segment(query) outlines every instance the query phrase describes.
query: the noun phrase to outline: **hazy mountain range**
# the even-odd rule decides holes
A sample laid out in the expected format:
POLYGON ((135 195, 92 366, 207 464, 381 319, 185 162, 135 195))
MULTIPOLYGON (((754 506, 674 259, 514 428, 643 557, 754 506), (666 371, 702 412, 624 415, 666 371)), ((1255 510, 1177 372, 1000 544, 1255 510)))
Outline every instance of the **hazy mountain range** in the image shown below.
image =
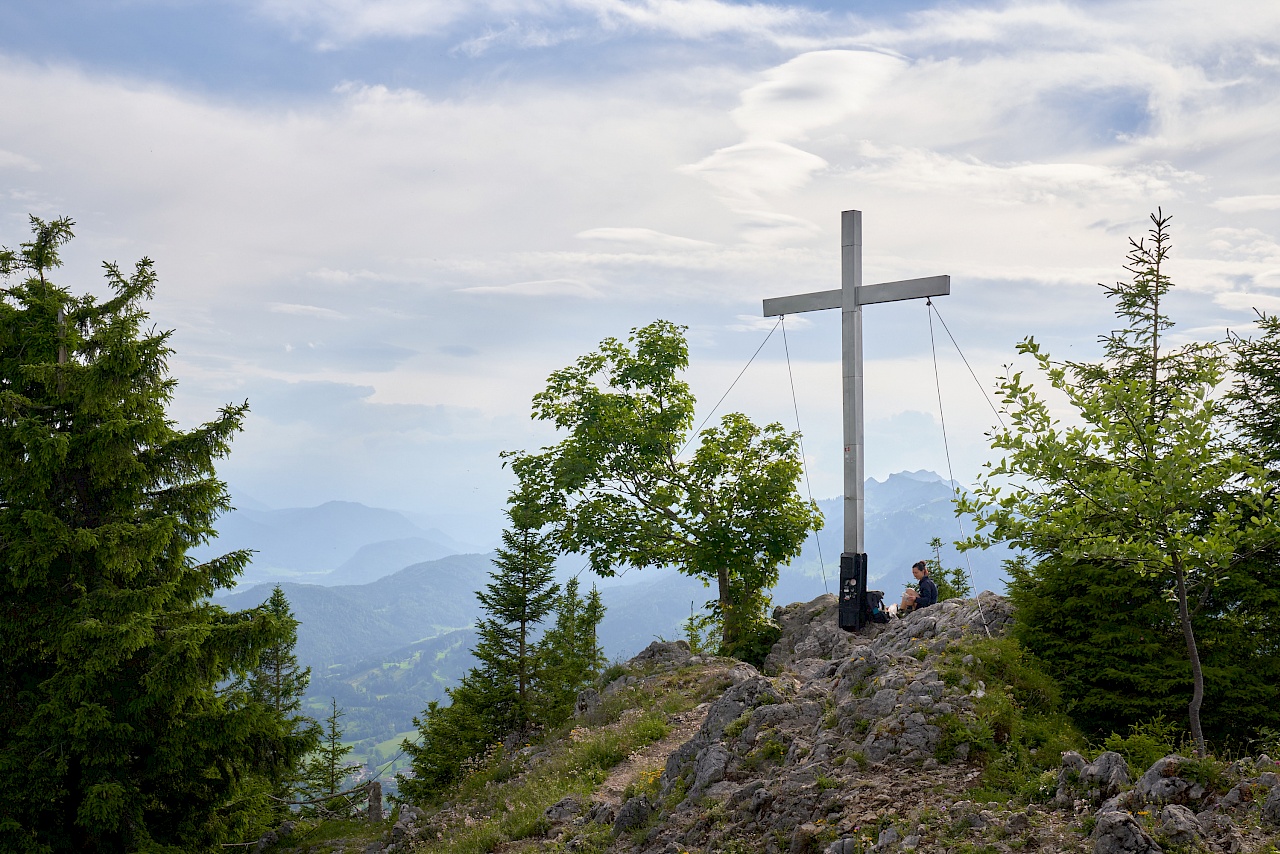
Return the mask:
MULTIPOLYGON (((474 592, 488 582, 493 553, 479 554, 439 530, 419 527, 403 513, 349 502, 328 502, 317 507, 274 510, 238 498, 237 509, 221 520, 219 539, 203 551, 210 555, 238 547, 258 550, 239 590, 217 597, 220 604, 237 610, 264 602, 275 582, 283 588, 299 621, 297 653, 300 661, 313 668, 309 704, 317 714, 332 696, 346 711, 349 739, 381 739, 410 728, 410 720, 472 666, 473 624, 480 611, 474 592)), ((867 481, 866 539, 873 585, 895 600, 910 577, 909 564, 929 555, 928 541, 937 535, 948 544, 960 534, 951 504, 952 490, 937 474, 922 472, 893 474, 883 482, 867 481)), ((598 579, 582 569, 584 560, 572 556, 563 560, 557 574, 561 582, 577 573, 584 588, 599 584, 607 611, 600 628, 601 645, 612 660, 629 657, 656 638, 682 637, 682 623, 715 592, 671 569, 630 570, 613 579, 598 579)), ((842 535, 842 498, 819 501, 827 524, 790 567, 784 567, 772 595, 775 605, 807 600, 836 587, 842 535)), ((975 589, 1004 589, 1000 562, 1007 552, 970 553, 975 589)), ((946 567, 965 565, 949 544, 941 552, 946 567)))

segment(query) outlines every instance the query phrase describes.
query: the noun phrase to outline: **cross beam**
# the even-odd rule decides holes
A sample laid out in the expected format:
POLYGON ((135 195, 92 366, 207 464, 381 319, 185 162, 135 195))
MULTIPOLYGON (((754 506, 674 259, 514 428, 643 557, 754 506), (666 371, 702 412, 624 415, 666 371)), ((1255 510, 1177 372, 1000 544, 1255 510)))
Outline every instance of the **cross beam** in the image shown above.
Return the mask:
POLYGON ((862 237, 862 212, 853 210, 842 212, 842 277, 840 289, 769 299, 763 301, 764 317, 838 308, 842 313, 843 415, 844 450, 844 554, 859 556, 865 569, 865 472, 862 319, 862 305, 946 295, 950 293, 950 277, 945 275, 867 285, 863 286, 862 237))

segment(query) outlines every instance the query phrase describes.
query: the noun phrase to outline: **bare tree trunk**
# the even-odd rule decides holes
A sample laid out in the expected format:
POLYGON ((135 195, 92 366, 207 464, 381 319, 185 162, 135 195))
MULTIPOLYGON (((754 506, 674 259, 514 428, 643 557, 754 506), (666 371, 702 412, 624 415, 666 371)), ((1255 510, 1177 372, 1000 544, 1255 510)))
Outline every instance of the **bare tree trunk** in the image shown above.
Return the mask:
POLYGON ((1203 672, 1189 612, 1185 570, 1179 555, 1173 555, 1173 564, 1176 575, 1179 616, 1193 675, 1193 694, 1189 707, 1189 719, 1197 757, 1202 758, 1207 754, 1200 718, 1200 711, 1204 695, 1204 683, 1203 672))
POLYGON ((718 571, 717 576, 722 628, 721 653, 725 650, 732 641, 736 640, 736 633, 732 626, 731 601, 728 568, 722 566, 718 571))

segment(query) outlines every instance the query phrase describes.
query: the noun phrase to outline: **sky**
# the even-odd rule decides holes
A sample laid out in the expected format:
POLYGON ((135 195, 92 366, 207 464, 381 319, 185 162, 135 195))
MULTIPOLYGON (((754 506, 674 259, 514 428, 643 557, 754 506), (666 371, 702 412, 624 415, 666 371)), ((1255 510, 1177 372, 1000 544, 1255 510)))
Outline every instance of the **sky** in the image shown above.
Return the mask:
POLYGON ((920 300, 865 308, 867 475, 926 468, 971 484, 992 456, 985 436, 996 419, 986 400, 1022 338, 1033 335, 1057 358, 1092 358, 1114 318, 1098 283, 1123 279, 1128 237, 1141 237, 1157 207, 1172 215, 1175 332, 1184 342, 1249 332, 1254 309, 1280 309, 1280 5, 1270 0, 1053 2, 742 2, 695 0, 0 0, 0 244, 14 247, 28 236, 27 216, 71 216, 78 225, 57 280, 76 291, 102 292, 101 262, 153 258, 161 281, 150 310, 158 328, 173 329, 174 419, 191 426, 246 398, 252 410, 220 472, 241 499, 283 508, 339 499, 407 510, 481 545, 496 539, 511 481, 498 453, 553 443, 555 432, 530 418, 530 400, 556 368, 659 317, 687 326, 698 421, 732 411, 802 429, 811 490, 817 498, 841 493, 840 317, 832 311, 765 320, 761 299, 839 287, 841 210, 863 210, 866 283, 947 273, 953 284, 932 315, 920 300))

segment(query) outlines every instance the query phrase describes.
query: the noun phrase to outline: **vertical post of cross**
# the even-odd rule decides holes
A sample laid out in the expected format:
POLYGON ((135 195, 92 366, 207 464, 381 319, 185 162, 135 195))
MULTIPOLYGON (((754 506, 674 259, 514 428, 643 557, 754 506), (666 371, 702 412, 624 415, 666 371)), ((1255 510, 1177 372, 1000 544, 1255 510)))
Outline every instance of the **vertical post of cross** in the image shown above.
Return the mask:
POLYGON ((863 278, 862 249, 862 211, 850 210, 842 212, 842 268, 841 272, 842 312, 843 438, 844 554, 865 554, 864 512, 865 504, 865 452, 863 423, 864 387, 864 370, 862 332, 862 306, 858 297, 863 278))

